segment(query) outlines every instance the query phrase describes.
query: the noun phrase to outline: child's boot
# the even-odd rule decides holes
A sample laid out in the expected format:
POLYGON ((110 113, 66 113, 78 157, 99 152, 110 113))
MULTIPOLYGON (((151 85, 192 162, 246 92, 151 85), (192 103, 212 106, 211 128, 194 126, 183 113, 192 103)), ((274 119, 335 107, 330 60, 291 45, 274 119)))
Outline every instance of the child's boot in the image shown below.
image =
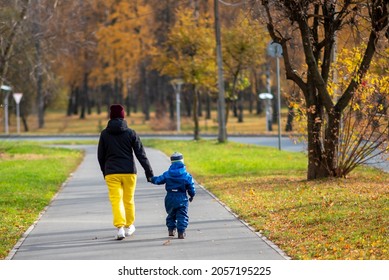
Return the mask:
POLYGON ((168 229, 168 232, 169 236, 175 236, 175 234, 176 230, 174 229, 168 229))
POLYGON ((184 239, 186 235, 186 233, 184 232, 178 232, 178 239, 184 239))

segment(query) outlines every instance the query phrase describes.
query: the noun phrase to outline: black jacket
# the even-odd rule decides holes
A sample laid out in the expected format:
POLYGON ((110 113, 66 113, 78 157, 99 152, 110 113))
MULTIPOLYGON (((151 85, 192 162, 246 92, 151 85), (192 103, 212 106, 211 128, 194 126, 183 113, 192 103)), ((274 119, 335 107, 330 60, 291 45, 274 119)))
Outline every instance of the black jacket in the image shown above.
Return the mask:
POLYGON ((111 174, 136 174, 137 172, 134 157, 134 153, 144 170, 145 170, 146 178, 151 178, 153 175, 153 171, 149 162, 142 144, 139 138, 134 130, 128 128, 127 123, 124 119, 117 118, 109 121, 107 127, 101 132, 98 147, 98 160, 104 176, 111 174))

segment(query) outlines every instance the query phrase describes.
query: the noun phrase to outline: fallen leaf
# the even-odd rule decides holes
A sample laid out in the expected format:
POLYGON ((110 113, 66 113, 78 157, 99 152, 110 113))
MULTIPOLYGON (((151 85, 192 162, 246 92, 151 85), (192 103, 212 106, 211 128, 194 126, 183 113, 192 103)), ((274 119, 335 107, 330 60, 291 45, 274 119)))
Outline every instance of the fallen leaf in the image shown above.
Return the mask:
POLYGON ((170 245, 171 241, 169 240, 166 241, 162 244, 165 246, 170 245))

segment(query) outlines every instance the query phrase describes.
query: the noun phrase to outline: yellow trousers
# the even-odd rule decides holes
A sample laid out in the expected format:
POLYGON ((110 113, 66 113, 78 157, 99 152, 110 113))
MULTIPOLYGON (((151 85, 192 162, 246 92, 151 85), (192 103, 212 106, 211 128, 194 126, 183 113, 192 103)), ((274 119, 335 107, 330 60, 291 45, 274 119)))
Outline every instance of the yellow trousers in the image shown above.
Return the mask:
POLYGON ((110 202, 111 202, 113 218, 113 223, 115 227, 128 227, 134 223, 135 219, 135 210, 134 195, 136 186, 137 176, 136 174, 111 174, 104 177, 108 188, 110 202))

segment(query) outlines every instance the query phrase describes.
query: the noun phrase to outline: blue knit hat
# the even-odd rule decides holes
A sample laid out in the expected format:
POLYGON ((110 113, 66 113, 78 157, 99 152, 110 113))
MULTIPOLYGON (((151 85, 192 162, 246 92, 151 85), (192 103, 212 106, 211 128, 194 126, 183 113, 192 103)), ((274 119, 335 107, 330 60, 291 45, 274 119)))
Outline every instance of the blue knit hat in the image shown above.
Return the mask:
POLYGON ((183 162, 183 156, 182 154, 178 152, 174 152, 171 156, 170 158, 172 163, 177 162, 183 162))

